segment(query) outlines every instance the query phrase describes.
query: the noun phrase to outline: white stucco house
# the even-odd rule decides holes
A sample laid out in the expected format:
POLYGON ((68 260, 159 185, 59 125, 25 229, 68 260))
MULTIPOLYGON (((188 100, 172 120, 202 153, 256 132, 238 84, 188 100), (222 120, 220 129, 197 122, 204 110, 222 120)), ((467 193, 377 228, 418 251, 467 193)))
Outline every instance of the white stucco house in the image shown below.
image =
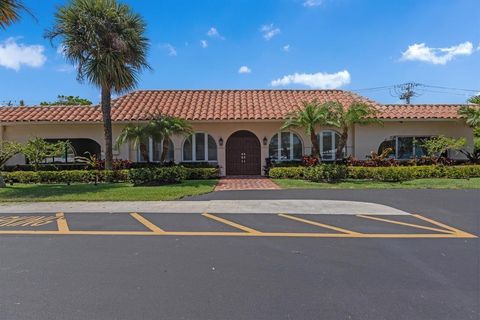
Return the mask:
MULTIPOLYGON (((458 115, 457 111, 463 105, 383 105, 351 92, 340 90, 140 90, 125 95, 112 101, 113 134, 115 139, 127 123, 146 123, 152 114, 159 113, 184 118, 192 124, 195 133, 189 137, 177 136, 172 139, 168 159, 177 162, 208 162, 220 165, 222 175, 252 175, 261 174, 267 157, 278 161, 297 160, 306 154, 310 154, 311 146, 310 140, 301 129, 279 132, 287 114, 302 107, 302 103, 316 99, 321 103, 329 101, 338 101, 347 106, 354 102, 368 103, 379 110, 378 117, 383 121, 383 125, 353 126, 350 130, 346 153, 363 160, 373 151, 377 151, 383 142, 394 146, 396 159, 406 159, 422 155, 423 149, 414 143, 424 138, 441 135, 466 138, 472 144, 472 131, 458 115)), ((96 106, 30 106, 26 107, 0 107, 0 139, 24 142, 34 137, 56 140, 69 139, 75 150, 62 157, 46 161, 71 162, 75 155, 82 155, 87 151, 102 156, 104 142, 100 107, 96 106)), ((338 134, 334 128, 318 127, 318 132, 323 161, 334 160, 338 134)), ((114 158, 144 161, 139 152, 129 145, 125 145, 114 151, 114 158)), ((148 141, 149 161, 160 161, 161 143, 157 141, 148 141)), ((10 160, 8 164, 25 164, 25 159, 21 154, 10 160)), ((460 154, 449 155, 460 158, 460 154)))

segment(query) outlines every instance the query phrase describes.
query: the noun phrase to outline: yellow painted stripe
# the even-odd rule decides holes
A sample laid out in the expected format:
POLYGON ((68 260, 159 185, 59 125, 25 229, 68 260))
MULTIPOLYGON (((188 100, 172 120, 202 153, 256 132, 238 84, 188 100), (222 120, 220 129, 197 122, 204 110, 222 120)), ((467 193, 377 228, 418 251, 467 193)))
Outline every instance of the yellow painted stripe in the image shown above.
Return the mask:
POLYGON ((137 213, 130 213, 131 216, 146 227, 150 230, 156 233, 163 233, 166 232, 139 214, 137 213))
POLYGON ((289 215, 285 214, 279 214, 279 216, 304 223, 317 226, 328 229, 348 234, 361 234, 361 233, 341 228, 329 225, 328 225, 314 221, 309 220, 289 215))
POLYGON ((146 231, 70 231, 66 233, 57 231, 9 230, 0 231, 0 235, 92 235, 107 236, 111 235, 132 236, 213 236, 244 237, 291 237, 314 238, 396 238, 401 239, 420 238, 429 238, 433 239, 440 238, 477 238, 477 236, 466 233, 456 233, 446 234, 442 233, 430 234, 360 234, 354 233, 350 234, 342 233, 283 233, 261 232, 257 233, 237 232, 161 232, 161 233, 146 231))
POLYGON ((205 212, 201 215, 203 216, 214 220, 225 224, 241 230, 246 232, 254 234, 258 234, 261 233, 261 232, 251 228, 239 224, 223 218, 205 212))
POLYGON ((430 227, 419 225, 398 221, 382 218, 364 215, 357 215, 357 217, 373 220, 389 223, 394 224, 405 226, 432 231, 447 233, 453 233, 449 230, 447 230, 430 227))
POLYGON ((55 214, 57 219, 56 218, 57 223, 58 231, 63 233, 67 233, 70 231, 69 228, 67 221, 63 212, 59 212, 55 214))
POLYGON ((417 214, 413 214, 413 216, 417 218, 425 221, 438 226, 449 230, 454 233, 458 234, 462 234, 469 235, 476 237, 476 236, 466 232, 447 225, 429 218, 427 218, 421 215, 417 214))

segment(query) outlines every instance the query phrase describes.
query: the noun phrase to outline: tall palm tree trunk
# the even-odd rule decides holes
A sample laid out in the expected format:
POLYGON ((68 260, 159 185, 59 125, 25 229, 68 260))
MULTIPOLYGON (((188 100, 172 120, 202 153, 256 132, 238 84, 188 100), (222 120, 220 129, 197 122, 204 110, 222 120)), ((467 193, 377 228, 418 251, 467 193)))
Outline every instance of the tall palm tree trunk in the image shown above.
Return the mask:
POLYGON ((311 144, 312 142, 312 148, 311 155, 314 157, 318 158, 320 157, 319 144, 318 138, 314 130, 312 130, 310 134, 311 144))
POLYGON ((163 163, 164 163, 167 155, 169 151, 169 140, 166 138, 164 138, 162 144, 162 152, 160 162, 163 163))
POLYGON ((340 136, 339 143, 336 150, 335 160, 337 161, 341 161, 343 158, 343 151, 345 150, 348 138, 348 128, 344 128, 340 136))
POLYGON ((147 145, 143 143, 141 143, 139 147, 140 151, 145 162, 149 163, 150 161, 149 153, 147 147, 147 145))
POLYGON ((106 86, 102 86, 101 99, 101 105, 103 121, 104 130, 105 148, 105 169, 110 170, 112 169, 113 156, 112 145, 112 131, 111 108, 111 89, 106 86))

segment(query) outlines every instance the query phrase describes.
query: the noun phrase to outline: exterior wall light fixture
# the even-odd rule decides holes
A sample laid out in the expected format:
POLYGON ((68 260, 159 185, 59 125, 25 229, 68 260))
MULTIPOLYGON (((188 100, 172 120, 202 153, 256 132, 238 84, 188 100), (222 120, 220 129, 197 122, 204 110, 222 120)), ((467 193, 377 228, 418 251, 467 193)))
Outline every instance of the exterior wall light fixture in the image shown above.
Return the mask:
POLYGON ((263 140, 263 145, 266 146, 268 142, 268 141, 267 137, 264 137, 263 140))
POLYGON ((220 137, 218 143, 219 141, 219 146, 223 146, 223 144, 224 142, 222 137, 220 137))

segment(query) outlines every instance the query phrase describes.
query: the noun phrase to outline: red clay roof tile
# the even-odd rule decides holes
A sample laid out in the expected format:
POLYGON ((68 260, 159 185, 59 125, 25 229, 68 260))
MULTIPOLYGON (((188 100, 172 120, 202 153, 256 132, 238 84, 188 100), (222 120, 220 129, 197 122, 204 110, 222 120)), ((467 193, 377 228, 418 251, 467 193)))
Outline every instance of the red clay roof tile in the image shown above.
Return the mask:
MULTIPOLYGON (((344 105, 349 105, 354 102, 362 102, 367 103, 379 109, 379 118, 384 119, 458 119, 457 111, 461 105, 382 105, 352 92, 340 90, 141 90, 130 93, 112 101, 112 121, 140 121, 149 119, 152 114, 159 113, 180 117, 190 120, 271 120, 284 119, 288 113, 300 109, 303 101, 309 101, 316 99, 321 103, 332 101, 338 101, 344 105)), ((50 121, 67 122, 100 122, 102 118, 99 106, 40 106, 38 107, 0 107, 0 122, 46 122, 50 121)))

